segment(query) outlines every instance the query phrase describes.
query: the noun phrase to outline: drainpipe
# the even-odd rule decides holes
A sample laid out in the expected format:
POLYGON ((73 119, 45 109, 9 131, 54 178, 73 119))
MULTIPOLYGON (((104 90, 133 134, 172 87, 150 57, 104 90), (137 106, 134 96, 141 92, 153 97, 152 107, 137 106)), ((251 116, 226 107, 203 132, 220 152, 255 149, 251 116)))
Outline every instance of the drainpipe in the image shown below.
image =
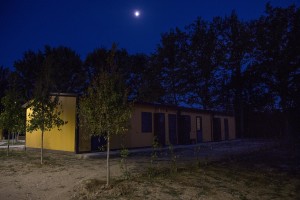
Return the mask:
POLYGON ((213 119, 214 115, 212 112, 210 121, 211 125, 211 141, 214 141, 213 134, 213 119))
POLYGON ((176 133, 177 137, 177 144, 179 144, 179 122, 180 118, 179 120, 181 113, 180 109, 177 109, 176 122, 176 129, 177 135, 176 133))

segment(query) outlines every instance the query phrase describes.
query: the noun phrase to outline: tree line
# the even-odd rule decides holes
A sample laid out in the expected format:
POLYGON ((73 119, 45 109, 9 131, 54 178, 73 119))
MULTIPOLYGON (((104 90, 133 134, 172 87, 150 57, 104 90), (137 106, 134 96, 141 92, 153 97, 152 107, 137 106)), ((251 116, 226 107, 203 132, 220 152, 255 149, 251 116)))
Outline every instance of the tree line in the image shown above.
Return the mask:
MULTIPOLYGON (((114 60, 117 67, 116 71, 121 74, 126 85, 129 100, 162 103, 176 105, 187 105, 202 109, 216 110, 235 113, 238 133, 243 134, 245 113, 252 112, 262 112, 279 110, 284 115, 286 126, 286 131, 289 132, 291 119, 299 118, 300 96, 299 92, 300 74, 300 8, 293 5, 286 8, 274 7, 267 3, 264 14, 257 19, 242 21, 234 11, 229 16, 221 17, 216 17, 209 21, 199 18, 184 28, 175 28, 161 35, 161 40, 154 52, 150 55, 140 54, 131 55, 124 49, 116 49, 114 60)), ((47 91, 84 94, 95 75, 109 70, 109 57, 111 50, 104 48, 98 48, 89 53, 84 60, 71 48, 62 46, 56 47, 46 46, 41 50, 35 52, 30 50, 25 52, 22 59, 16 61, 12 71, 4 67, 0 67, 0 98, 5 95, 4 91, 11 87, 16 87, 23 97, 24 103, 32 98, 38 85, 45 79, 43 74, 47 74, 47 91)))

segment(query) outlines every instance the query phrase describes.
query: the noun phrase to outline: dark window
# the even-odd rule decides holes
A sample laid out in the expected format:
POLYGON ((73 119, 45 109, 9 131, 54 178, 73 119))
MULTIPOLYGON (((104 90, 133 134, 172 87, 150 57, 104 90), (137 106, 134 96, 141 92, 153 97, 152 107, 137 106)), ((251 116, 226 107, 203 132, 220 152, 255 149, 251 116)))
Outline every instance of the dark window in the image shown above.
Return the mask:
POLYGON ((152 113, 150 112, 143 112, 141 113, 142 121, 142 132, 152 132, 152 113))
POLYGON ((213 140, 216 141, 220 141, 222 140, 221 131, 221 119, 219 118, 213 118, 213 140))
POLYGON ((156 136, 158 143, 163 146, 165 145, 165 114, 163 113, 155 113, 154 116, 154 136, 156 136))
POLYGON ((191 124, 191 117, 188 115, 180 115, 178 118, 178 143, 181 144, 190 144, 190 140, 191 124))
POLYGON ((176 145, 177 143, 177 118, 176 114, 169 114, 168 117, 169 134, 169 140, 171 144, 176 145))

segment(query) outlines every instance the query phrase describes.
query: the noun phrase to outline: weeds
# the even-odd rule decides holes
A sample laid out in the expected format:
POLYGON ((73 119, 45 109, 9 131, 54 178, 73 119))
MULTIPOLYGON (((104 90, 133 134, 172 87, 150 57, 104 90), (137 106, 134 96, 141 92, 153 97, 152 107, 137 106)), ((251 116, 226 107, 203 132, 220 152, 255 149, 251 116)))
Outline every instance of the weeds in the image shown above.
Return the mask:
POLYGON ((152 149, 150 163, 150 167, 148 167, 148 177, 151 178, 155 176, 156 176, 158 168, 158 156, 160 149, 160 145, 156 137, 154 137, 152 145, 152 149))
POLYGON ((173 173, 177 173, 177 168, 178 170, 177 165, 177 156, 174 151, 174 148, 172 144, 170 144, 168 150, 169 148, 170 162, 170 171, 173 173))
POLYGON ((152 144, 151 162, 151 166, 152 168, 155 163, 157 165, 158 156, 160 149, 160 145, 156 137, 155 136, 152 144))
POLYGON ((120 162, 120 168, 123 174, 123 176, 125 180, 130 179, 130 175, 131 176, 129 171, 128 170, 127 160, 129 153, 128 149, 123 146, 122 147, 122 148, 120 152, 121 159, 120 162))
MULTIPOLYGON (((92 179, 86 182, 82 182, 83 187, 76 191, 78 194, 75 199, 179 199, 285 199, 299 199, 298 196, 299 177, 298 173, 293 174, 288 170, 281 170, 282 163, 288 163, 290 157, 269 151, 257 152, 235 156, 216 161, 211 161, 204 166, 205 158, 196 160, 201 163, 201 168, 194 165, 195 160, 190 161, 186 159, 181 161, 176 155, 173 146, 170 145, 168 149, 164 153, 167 162, 163 165, 161 154, 161 150, 157 141, 154 141, 151 156, 145 164, 144 157, 141 163, 137 162, 137 173, 128 180, 121 179, 114 182, 112 187, 106 189, 104 180, 92 179), (144 167, 149 171, 138 170, 144 167)), ((26 172, 37 169, 35 166, 45 167, 45 169, 49 169, 49 165, 43 166, 38 165, 38 154, 13 151, 10 157, 6 157, 5 151, 0 151, 0 171, 7 176, 20 176, 26 172), (28 162, 27 158, 32 159, 34 165, 31 164, 24 167, 24 163, 28 162), (13 160, 21 161, 14 165, 13 160)), ((67 171, 70 165, 79 161, 65 162, 70 157, 64 156, 55 157, 55 154, 48 153, 50 158, 45 160, 52 164, 58 163, 64 165, 67 171)), ((124 171, 128 171, 129 164, 127 160, 129 151, 125 147, 121 153, 121 159, 124 171)), ((80 169, 89 170, 95 170, 88 165, 95 166, 95 160, 85 160, 84 164, 77 165, 80 169)), ((291 163, 290 167, 297 169, 300 167, 297 161, 291 163)), ((195 149, 189 152, 197 154, 201 149, 195 149)), ((76 182, 87 177, 82 175, 76 182)), ((61 170, 61 167, 56 167, 57 171, 61 170)), ((46 172, 43 168, 40 172, 46 172)), ((17 187, 22 184, 18 182, 17 187)), ((51 167, 51 172, 55 171, 51 167)))
POLYGON ((200 144, 198 147, 197 145, 194 149, 194 154, 196 154, 196 164, 199 169, 200 167, 200 144))

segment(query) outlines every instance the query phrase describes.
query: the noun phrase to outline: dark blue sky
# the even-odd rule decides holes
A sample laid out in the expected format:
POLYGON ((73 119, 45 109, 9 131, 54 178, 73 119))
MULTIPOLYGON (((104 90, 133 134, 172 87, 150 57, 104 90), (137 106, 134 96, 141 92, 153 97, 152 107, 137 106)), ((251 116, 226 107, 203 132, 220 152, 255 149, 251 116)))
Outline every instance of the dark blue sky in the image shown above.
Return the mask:
MULTIPOLYGON (((73 49, 84 59, 86 54, 99 47, 103 47, 110 48, 112 43, 116 42, 120 48, 125 48, 130 53, 144 53, 149 54, 153 52, 160 41, 160 34, 176 27, 182 28, 191 23, 199 16, 210 21, 215 16, 220 16, 229 15, 232 10, 236 10, 240 18, 246 20, 256 18, 264 13, 265 5, 267 0, 35 0, 0 0, 0 65, 11 68, 16 60, 21 59, 24 52, 30 49, 35 51, 42 48, 47 44, 54 47, 61 45, 67 46, 73 49), (134 9, 139 9, 141 13, 138 19, 134 17, 134 9)), ((300 0, 272 0, 270 1, 273 6, 286 7, 294 2, 299 7, 300 0)))

